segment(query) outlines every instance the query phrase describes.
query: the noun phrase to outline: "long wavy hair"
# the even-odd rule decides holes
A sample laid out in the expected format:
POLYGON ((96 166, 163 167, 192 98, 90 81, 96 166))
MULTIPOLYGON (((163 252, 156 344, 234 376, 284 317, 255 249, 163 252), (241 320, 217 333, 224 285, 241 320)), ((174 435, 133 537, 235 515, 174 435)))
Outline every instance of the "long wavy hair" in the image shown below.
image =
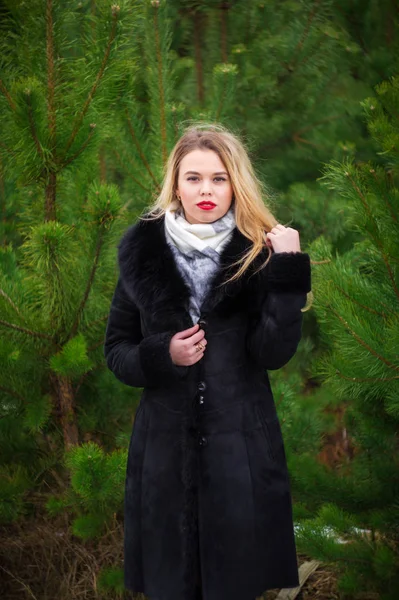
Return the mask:
MULTIPOLYGON (((184 156, 194 150, 212 150, 217 153, 229 174, 233 190, 233 199, 236 224, 241 233, 253 243, 249 249, 234 265, 240 267, 228 281, 240 278, 253 261, 264 248, 266 243, 266 235, 278 222, 264 201, 264 198, 272 198, 266 187, 256 176, 245 145, 237 136, 220 124, 208 123, 197 123, 187 127, 169 155, 165 168, 164 176, 160 192, 156 199, 139 218, 143 220, 148 220, 160 218, 172 204, 176 205, 180 202, 176 194, 180 164, 184 156)), ((262 269, 270 260, 272 251, 268 245, 268 257, 258 270, 262 269)))

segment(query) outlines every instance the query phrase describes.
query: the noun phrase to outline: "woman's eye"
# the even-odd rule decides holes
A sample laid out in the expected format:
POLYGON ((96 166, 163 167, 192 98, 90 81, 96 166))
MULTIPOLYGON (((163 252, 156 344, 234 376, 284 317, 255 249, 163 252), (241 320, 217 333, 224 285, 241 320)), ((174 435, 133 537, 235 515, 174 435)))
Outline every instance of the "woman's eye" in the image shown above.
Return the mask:
MULTIPOLYGON (((188 181, 193 180, 195 180, 199 178, 195 176, 191 176, 187 178, 188 181)), ((215 180, 224 181, 225 181, 227 180, 223 177, 216 177, 215 180)))

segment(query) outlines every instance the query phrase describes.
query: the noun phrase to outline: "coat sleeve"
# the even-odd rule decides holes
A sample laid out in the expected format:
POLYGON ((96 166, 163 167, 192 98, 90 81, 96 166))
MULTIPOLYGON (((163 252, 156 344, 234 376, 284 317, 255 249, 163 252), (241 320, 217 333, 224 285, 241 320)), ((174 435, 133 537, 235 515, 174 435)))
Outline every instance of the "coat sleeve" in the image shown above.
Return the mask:
POLYGON ((252 359, 263 368, 270 370, 275 370, 281 368, 294 356, 302 335, 303 308, 306 304, 307 294, 311 289, 311 278, 310 257, 307 253, 297 252, 281 252, 273 254, 260 279, 260 289, 257 294, 260 300, 250 311, 247 338, 247 350, 252 359))
POLYGON ((106 328, 104 347, 104 354, 108 367, 120 381, 133 387, 154 387, 178 380, 186 375, 188 367, 175 365, 172 360, 169 350, 170 341, 175 332, 169 331, 154 334, 142 337, 140 311, 136 305, 126 293, 119 277, 112 300, 106 328))

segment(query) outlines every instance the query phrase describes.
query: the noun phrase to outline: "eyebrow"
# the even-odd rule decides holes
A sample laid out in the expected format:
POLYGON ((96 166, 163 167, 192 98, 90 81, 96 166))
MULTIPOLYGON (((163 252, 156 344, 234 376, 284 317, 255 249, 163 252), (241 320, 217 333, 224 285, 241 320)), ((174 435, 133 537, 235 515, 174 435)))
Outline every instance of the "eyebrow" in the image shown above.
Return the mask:
MULTIPOLYGON (((188 171, 183 175, 191 174, 200 175, 200 173, 195 171, 188 171)), ((220 171, 222 172, 216 172, 212 174, 215 175, 220 175, 225 174, 223 175, 228 175, 228 173, 224 171, 220 171)))

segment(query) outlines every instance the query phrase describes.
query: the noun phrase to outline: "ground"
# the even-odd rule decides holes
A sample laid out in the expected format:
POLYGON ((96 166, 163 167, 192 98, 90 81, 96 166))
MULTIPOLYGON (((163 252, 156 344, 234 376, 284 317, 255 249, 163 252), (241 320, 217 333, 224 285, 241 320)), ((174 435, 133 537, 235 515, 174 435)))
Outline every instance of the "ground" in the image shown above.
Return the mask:
MULTIPOLYGON (((3 600, 54 600, 72 600, 83 598, 87 600, 108 600, 111 596, 101 593, 96 585, 97 573, 104 567, 123 564, 123 525, 117 518, 104 537, 98 541, 83 541, 71 534, 70 524, 66 517, 59 517, 51 521, 43 515, 36 515, 35 520, 31 517, 18 523, 0 527, 0 537, 2 541, 0 548, 0 586, 3 600)), ((336 576, 331 569, 321 565, 307 580, 296 600, 345 600, 336 590, 336 576)), ((280 590, 270 590, 264 595, 264 600, 275 600, 280 590)), ((307 556, 298 554, 299 565, 312 558, 307 556)), ((358 596, 356 600, 376 600, 375 596, 364 596, 358 596)), ((128 599, 128 594, 116 595, 112 593, 112 598, 128 599)))

